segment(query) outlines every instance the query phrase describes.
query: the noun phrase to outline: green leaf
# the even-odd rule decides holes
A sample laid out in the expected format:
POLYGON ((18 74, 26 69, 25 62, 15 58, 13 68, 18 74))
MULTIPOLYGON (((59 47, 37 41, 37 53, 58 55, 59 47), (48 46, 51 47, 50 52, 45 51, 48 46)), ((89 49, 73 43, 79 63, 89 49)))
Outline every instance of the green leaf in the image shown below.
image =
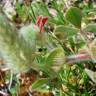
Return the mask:
POLYGON ((73 37, 72 36, 76 35, 79 30, 75 28, 65 26, 61 25, 62 26, 57 26, 55 30, 55 34, 59 35, 60 37, 60 35, 63 36, 63 40, 65 38, 73 37))
POLYGON ((32 84, 32 89, 35 89, 42 86, 43 85, 49 82, 49 79, 40 79, 36 81, 32 84))
POLYGON ((56 25, 63 25, 65 24, 61 21, 63 20, 58 19, 58 17, 53 17, 55 18, 49 18, 48 23, 56 25))
POLYGON ((45 4, 41 2, 39 3, 33 2, 35 3, 32 3, 31 7, 32 6, 36 16, 40 15, 47 16, 51 16, 51 14, 50 14, 46 5, 43 5, 45 4))
POLYGON ((58 71, 64 63, 65 59, 64 56, 65 58, 64 52, 62 48, 56 48, 52 50, 49 54, 46 60, 46 65, 47 63, 46 67, 47 65, 50 69, 51 68, 55 71, 58 71), (55 69, 56 70, 54 70, 54 69, 55 69))
POLYGON ((62 12, 61 11, 59 7, 59 4, 54 0, 52 2, 51 0, 52 7, 57 11, 57 15, 58 21, 59 22, 64 25, 65 23, 66 25, 65 17, 64 17, 62 12))
POLYGON ((81 26, 82 14, 80 9, 75 7, 72 7, 68 9, 65 16, 68 21, 78 28, 82 27, 81 26))
POLYGON ((84 29, 84 31, 89 32, 95 33, 96 31, 96 24, 88 24, 84 29))

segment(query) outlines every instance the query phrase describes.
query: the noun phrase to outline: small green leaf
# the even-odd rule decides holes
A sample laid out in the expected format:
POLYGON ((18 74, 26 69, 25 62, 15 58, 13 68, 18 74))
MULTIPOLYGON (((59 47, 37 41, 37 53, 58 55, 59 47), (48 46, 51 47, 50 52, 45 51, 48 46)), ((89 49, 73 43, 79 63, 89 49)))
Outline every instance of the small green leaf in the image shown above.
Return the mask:
POLYGON ((96 24, 89 24, 86 26, 87 27, 83 29, 87 32, 90 32, 95 33, 96 31, 96 24))
POLYGON ((62 48, 56 48, 51 51, 53 52, 50 52, 46 60, 47 67, 48 65, 49 67, 54 69, 55 67, 58 71, 57 67, 60 68, 64 63, 65 59, 64 56, 65 58, 64 52, 62 48))
POLYGON ((75 28, 65 26, 61 25, 62 26, 57 26, 55 30, 55 34, 59 34, 60 35, 61 34, 64 38, 68 37, 66 38, 74 36, 76 33, 77 35, 77 33, 79 30, 75 28))
POLYGON ((36 89, 36 88, 40 87, 45 84, 48 83, 49 79, 40 79, 36 81, 32 84, 32 89, 36 89))
POLYGON ((65 16, 68 21, 78 28, 82 27, 81 26, 82 14, 80 9, 75 7, 72 7, 68 9, 65 16))

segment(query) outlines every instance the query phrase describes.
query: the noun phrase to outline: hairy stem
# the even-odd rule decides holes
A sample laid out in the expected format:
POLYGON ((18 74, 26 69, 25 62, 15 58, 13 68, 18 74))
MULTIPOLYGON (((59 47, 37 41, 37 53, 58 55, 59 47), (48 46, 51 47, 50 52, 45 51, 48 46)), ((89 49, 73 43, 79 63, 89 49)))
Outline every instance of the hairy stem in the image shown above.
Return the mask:
POLYGON ((91 57, 87 54, 75 54, 77 55, 72 55, 65 58, 65 60, 67 64, 70 64, 78 62, 82 62, 91 60, 91 57))

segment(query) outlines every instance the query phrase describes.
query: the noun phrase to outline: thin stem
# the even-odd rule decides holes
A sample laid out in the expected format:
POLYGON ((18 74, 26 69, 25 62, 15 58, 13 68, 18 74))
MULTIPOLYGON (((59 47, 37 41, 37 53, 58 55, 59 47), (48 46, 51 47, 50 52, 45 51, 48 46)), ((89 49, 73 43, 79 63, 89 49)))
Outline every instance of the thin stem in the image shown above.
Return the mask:
POLYGON ((50 32, 49 31, 49 35, 59 43, 63 49, 66 55, 66 51, 68 54, 67 55, 71 53, 68 51, 72 51, 66 46, 66 44, 61 42, 55 35, 54 33, 50 32))
POLYGON ((49 35, 54 39, 57 41, 58 41, 58 42, 61 46, 64 50, 64 46, 60 40, 56 37, 54 33, 50 32, 49 31, 49 35), (50 35, 50 33, 51 33, 51 34, 50 35))

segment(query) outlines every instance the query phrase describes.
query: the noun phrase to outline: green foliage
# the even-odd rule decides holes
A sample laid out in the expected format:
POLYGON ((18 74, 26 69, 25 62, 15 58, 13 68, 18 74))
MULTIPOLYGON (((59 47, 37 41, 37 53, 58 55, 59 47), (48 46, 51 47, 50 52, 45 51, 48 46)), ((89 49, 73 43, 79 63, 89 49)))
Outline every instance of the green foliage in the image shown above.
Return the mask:
POLYGON ((48 83, 49 81, 49 79, 42 79, 35 81, 32 85, 32 89, 34 89, 42 87, 43 85, 48 83))
POLYGON ((78 28, 82 27, 81 26, 82 14, 80 9, 75 7, 72 7, 68 9, 66 13, 66 18, 67 20, 78 28))
MULTIPOLYGON (((83 1, 82 0, 78 2, 77 1, 79 0, 72 0, 72 5, 70 4, 70 0, 49 0, 48 4, 40 0, 40 1, 35 0, 31 3, 29 5, 25 4, 27 0, 24 0, 24 5, 20 5, 19 3, 16 3, 16 11, 17 15, 13 17, 13 21, 8 20, 4 13, 3 13, 0 8, 0 60, 3 59, 5 64, 14 74, 23 73, 27 74, 28 77, 24 76, 19 77, 20 85, 20 87, 18 83, 18 89, 17 86, 12 85, 10 89, 11 94, 15 96, 18 93, 17 90, 23 86, 24 89, 26 89, 22 83, 23 82, 26 86, 28 82, 32 82, 27 87, 27 92, 36 90, 36 91, 44 89, 46 90, 46 89, 53 92, 57 96, 88 96, 92 94, 92 96, 96 95, 93 91, 96 89, 94 83, 96 83, 95 72, 91 71, 91 70, 95 70, 95 60, 90 59, 90 61, 83 61, 78 60, 78 54, 89 54, 90 58, 90 54, 85 50, 84 52, 86 53, 80 52, 82 53, 78 52, 85 47, 86 49, 87 41, 91 39, 89 38, 86 33, 89 32, 93 34, 96 32, 96 26, 94 18, 96 14, 95 13, 95 9, 92 2, 88 2, 82 3, 83 1), (48 16, 48 22, 43 26, 44 30, 44 32, 40 32, 40 30, 36 24, 36 18, 42 15, 44 18, 44 16, 48 16), (38 73, 32 72, 34 71, 30 72, 29 73, 30 69, 34 69, 38 73), (56 15, 52 15, 50 12, 51 8, 55 14, 56 15), (19 23, 14 20, 18 20, 18 19, 21 20, 19 23), (91 16, 90 14, 91 10, 93 12, 91 16), (72 6, 78 6, 78 8, 76 7, 69 7, 72 6), (82 36, 85 40, 85 41, 81 38, 82 36), (86 40, 84 37, 88 37, 86 40), (69 61, 74 61, 75 63, 71 62, 69 61), (32 73, 30 76, 28 74, 32 73), (91 77, 92 81, 89 79, 91 77), (49 5, 51 6, 49 9, 49 5), (15 26, 19 26, 19 28, 17 27, 15 26), (90 71, 89 69, 86 68, 90 68, 90 71), (85 32, 80 32, 83 31, 85 32)), ((93 50, 96 50, 95 49, 94 45, 92 45, 93 50)), ((91 54, 94 56, 95 52, 91 54)), ((13 78, 10 78, 10 82, 11 80, 13 78)), ((0 67, 2 66, 0 63, 0 67)), ((34 96, 33 93, 32 96, 34 96)), ((25 95, 20 95, 23 96, 25 95)))
POLYGON ((46 66, 49 66, 51 69, 53 66, 53 70, 55 68, 55 71, 60 70, 59 67, 61 67, 64 63, 64 59, 65 55, 64 57, 64 52, 62 48, 58 48, 54 49, 51 53, 50 52, 46 60, 46 66), (58 68, 56 70, 55 66, 56 67, 58 68))
POLYGON ((79 31, 78 29, 67 26, 60 25, 62 26, 56 26, 55 31, 54 29, 55 34, 60 35, 61 33, 61 36, 65 36, 62 38, 65 39, 73 36, 77 34, 79 31))
POLYGON ((84 29, 84 31, 89 32, 95 33, 96 31, 96 24, 94 23, 92 24, 88 24, 84 29))
POLYGON ((22 22, 25 22, 29 15, 29 13, 27 13, 27 9, 28 10, 25 6, 22 6, 18 3, 16 3, 16 11, 18 16, 17 17, 15 16, 12 18, 15 19, 18 17, 20 18, 22 22))
POLYGON ((45 4, 41 2, 42 3, 37 3, 36 2, 32 3, 31 7, 32 6, 36 16, 38 15, 51 16, 51 15, 48 10, 48 8, 45 4), (40 11, 40 9, 41 9, 41 10, 40 11))

